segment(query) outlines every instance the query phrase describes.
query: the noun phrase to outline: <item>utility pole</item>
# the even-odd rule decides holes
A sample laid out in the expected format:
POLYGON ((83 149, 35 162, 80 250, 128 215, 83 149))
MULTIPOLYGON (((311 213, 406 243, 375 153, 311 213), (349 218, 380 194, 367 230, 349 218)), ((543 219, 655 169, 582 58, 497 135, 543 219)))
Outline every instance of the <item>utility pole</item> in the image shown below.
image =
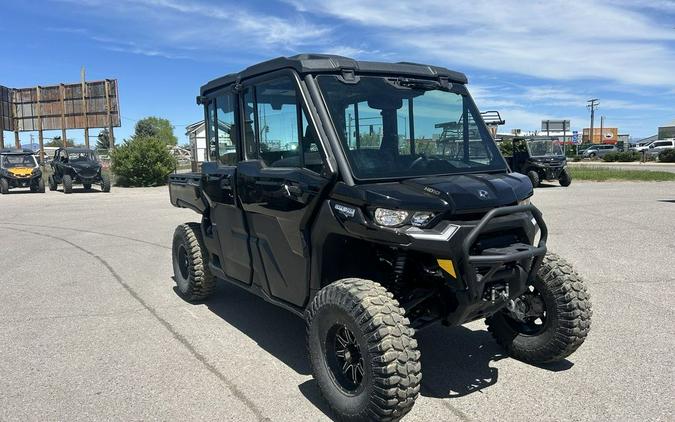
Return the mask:
POLYGON ((591 99, 587 101, 588 103, 587 107, 590 111, 591 113, 590 128, 589 139, 590 143, 593 143, 594 116, 595 110, 598 107, 599 103, 597 98, 593 99, 591 99))

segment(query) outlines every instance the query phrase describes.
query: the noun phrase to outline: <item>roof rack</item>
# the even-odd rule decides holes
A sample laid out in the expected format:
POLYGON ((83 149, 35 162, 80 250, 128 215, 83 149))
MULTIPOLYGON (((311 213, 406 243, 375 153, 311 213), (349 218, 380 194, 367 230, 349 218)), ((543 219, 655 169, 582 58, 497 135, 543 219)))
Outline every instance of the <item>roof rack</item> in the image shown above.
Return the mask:
POLYGON ((498 111, 492 110, 486 111, 480 113, 486 125, 491 126, 497 126, 505 124, 505 120, 502 119, 498 111))

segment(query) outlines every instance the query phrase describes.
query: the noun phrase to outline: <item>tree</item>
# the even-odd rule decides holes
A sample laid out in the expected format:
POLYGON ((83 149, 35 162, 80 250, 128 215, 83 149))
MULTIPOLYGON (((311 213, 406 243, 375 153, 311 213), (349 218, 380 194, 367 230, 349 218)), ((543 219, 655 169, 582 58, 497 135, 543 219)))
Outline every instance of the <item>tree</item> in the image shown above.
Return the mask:
POLYGON ((99 132, 97 139, 96 149, 101 150, 106 150, 110 149, 110 138, 109 133, 107 127, 99 132))
MULTIPOLYGON (((49 141, 44 144, 44 146, 49 147, 63 147, 63 144, 61 136, 55 136, 49 141)), ((70 147, 74 146, 74 141, 71 139, 67 139, 66 143, 68 147, 70 147)))
POLYGON ((175 146, 177 143, 177 138, 174 134, 174 128, 168 119, 161 118, 153 116, 150 116, 138 121, 135 126, 135 137, 152 137, 158 139, 168 146, 175 146))
POLYGON ((123 144, 111 151, 111 169, 117 177, 117 183, 124 186, 157 186, 166 184, 168 175, 176 168, 176 160, 171 154, 165 142, 156 137, 140 136, 134 135, 131 139, 125 140, 123 144))

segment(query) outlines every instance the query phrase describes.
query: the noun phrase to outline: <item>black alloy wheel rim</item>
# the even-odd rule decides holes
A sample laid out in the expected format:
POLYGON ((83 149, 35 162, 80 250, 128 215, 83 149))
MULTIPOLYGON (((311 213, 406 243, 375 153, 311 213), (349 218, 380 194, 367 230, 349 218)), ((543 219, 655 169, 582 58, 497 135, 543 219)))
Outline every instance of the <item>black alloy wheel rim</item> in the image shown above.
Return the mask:
POLYGON ((178 249, 177 259, 179 267, 180 272, 183 279, 188 279, 189 275, 189 263, 187 251, 184 245, 181 244, 178 249))
POLYGON ((336 324, 328 330, 325 354, 327 364, 338 386, 347 394, 357 394, 361 389, 365 372, 363 355, 355 335, 348 327, 342 324, 336 324))
POLYGON ((513 329, 519 333, 529 336, 535 336, 541 334, 547 329, 549 319, 544 298, 538 290, 534 286, 530 285, 526 291, 517 299, 516 306, 522 306, 521 311, 527 314, 521 317, 510 311, 505 311, 506 320, 513 329))

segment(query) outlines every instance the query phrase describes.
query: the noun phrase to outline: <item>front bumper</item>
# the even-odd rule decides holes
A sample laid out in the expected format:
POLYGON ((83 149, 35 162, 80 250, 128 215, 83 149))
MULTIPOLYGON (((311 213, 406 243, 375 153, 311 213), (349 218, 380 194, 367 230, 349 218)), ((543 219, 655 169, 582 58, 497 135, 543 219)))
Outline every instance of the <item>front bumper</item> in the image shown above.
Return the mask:
POLYGON ((449 272, 442 267, 448 290, 456 304, 444 317, 444 322, 448 325, 457 325, 488 316, 503 308, 509 301, 521 295, 526 289, 535 275, 547 251, 546 243, 548 234, 547 228, 541 213, 534 205, 509 206, 492 209, 479 220, 440 228, 439 234, 449 233, 448 227, 454 226, 454 234, 444 239, 437 235, 434 242, 416 235, 416 240, 409 245, 409 249, 428 253, 437 258, 438 263, 451 261, 453 271, 449 272), (498 242, 491 246, 490 241, 498 238, 506 233, 520 233, 520 240, 498 242), (539 238, 534 245, 538 232, 539 238))
POLYGON ((547 165, 541 165, 537 166, 539 173, 543 175, 545 180, 555 180, 559 179, 563 171, 567 166, 564 164, 557 164, 551 165, 545 164, 547 165))
POLYGON ((42 177, 41 173, 36 173, 28 175, 17 175, 10 173, 1 176, 6 179, 10 188, 16 188, 29 187, 34 184, 42 177))

